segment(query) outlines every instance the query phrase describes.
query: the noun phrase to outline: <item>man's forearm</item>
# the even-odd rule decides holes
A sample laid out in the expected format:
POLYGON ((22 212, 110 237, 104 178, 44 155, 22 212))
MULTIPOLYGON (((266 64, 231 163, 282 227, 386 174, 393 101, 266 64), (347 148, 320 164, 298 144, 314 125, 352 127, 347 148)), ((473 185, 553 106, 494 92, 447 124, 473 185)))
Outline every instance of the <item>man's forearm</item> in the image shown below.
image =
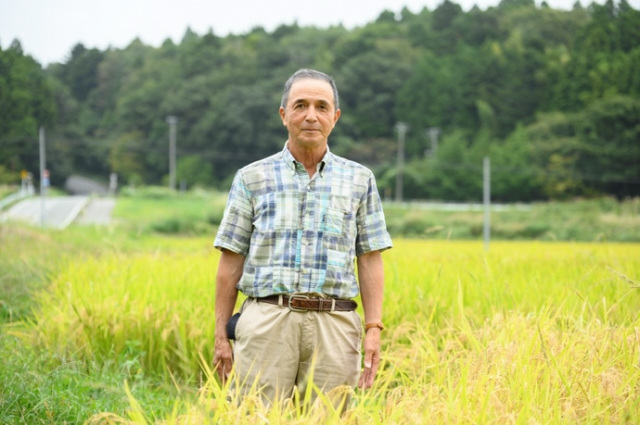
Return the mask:
POLYGON ((244 257, 239 254, 236 254, 229 251, 223 251, 219 264, 216 279, 215 310, 216 325, 215 334, 216 338, 227 338, 226 325, 233 312, 237 300, 238 292, 236 286, 241 276, 244 257))
POLYGON ((384 290, 384 269, 380 251, 375 251, 358 257, 358 272, 362 302, 363 306, 365 323, 378 322, 382 322, 382 313, 384 290))
MULTIPOLYGON (((384 276, 383 265, 380 250, 359 256, 358 259, 358 274, 365 319, 365 323, 382 323, 382 313, 384 282, 384 276)), ((375 327, 365 331, 363 343, 364 353, 364 368, 361 374, 358 384, 359 388, 368 388, 372 387, 380 362, 380 352, 381 348, 380 335, 381 328, 375 327)))
POLYGON ((215 334, 216 338, 227 338, 226 325, 232 315, 237 299, 237 289, 225 282, 226 283, 221 284, 216 283, 215 309, 215 317, 216 321, 215 334))

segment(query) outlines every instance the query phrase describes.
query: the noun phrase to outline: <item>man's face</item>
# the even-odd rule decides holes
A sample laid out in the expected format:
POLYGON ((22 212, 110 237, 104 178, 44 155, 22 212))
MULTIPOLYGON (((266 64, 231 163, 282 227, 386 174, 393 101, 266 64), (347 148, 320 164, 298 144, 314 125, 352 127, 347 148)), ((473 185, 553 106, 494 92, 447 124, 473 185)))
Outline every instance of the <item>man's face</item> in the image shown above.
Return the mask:
POLYGON ((285 108, 280 107, 280 114, 283 124, 287 127, 289 135, 289 141, 303 148, 314 148, 326 145, 329 136, 340 116, 340 110, 335 109, 334 97, 331 85, 326 81, 314 79, 303 79, 295 82, 292 86, 289 93, 288 102, 285 108))

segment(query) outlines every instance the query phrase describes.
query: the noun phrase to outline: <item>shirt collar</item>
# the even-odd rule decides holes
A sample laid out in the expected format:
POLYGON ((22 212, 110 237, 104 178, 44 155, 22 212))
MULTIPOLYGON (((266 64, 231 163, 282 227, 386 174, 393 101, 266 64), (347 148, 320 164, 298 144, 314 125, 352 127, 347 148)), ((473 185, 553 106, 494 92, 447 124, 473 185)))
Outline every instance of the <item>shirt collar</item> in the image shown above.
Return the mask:
MULTIPOLYGON (((293 176, 296 171, 296 166, 297 162, 291 153, 288 148, 288 142, 286 142, 283 149, 282 154, 282 159, 285 163, 287 167, 291 172, 293 176)), ((324 172, 327 167, 328 163, 332 160, 333 156, 328 145, 327 146, 327 150, 320 163, 316 166, 321 178, 324 172)))

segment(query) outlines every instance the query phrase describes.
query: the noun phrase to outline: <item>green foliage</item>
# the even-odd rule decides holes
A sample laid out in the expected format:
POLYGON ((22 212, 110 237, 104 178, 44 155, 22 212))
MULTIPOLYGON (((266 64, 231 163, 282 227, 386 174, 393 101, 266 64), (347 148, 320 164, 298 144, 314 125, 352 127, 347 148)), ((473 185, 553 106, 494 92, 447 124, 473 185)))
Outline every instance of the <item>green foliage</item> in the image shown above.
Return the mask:
POLYGON ((98 86, 98 68, 104 57, 104 53, 95 48, 91 49, 87 49, 80 43, 75 46, 71 52, 71 56, 67 62, 58 69, 60 79, 65 82, 70 89, 73 96, 81 102, 87 100, 88 96, 98 86))
POLYGON ((597 181, 589 185, 595 190, 605 193, 614 193, 620 197, 631 196, 637 192, 637 187, 640 183, 640 168, 637 160, 640 156, 640 99, 618 96, 608 98, 594 103, 584 110, 577 125, 577 134, 582 142, 580 146, 582 151, 577 165, 580 173, 597 181))
POLYGON ((213 172, 211 163, 195 155, 190 155, 179 158, 177 162, 177 168, 176 175, 179 182, 185 182, 188 187, 198 184, 209 186, 211 186, 213 182, 213 172))
POLYGON ((114 217, 136 234, 158 233, 163 234, 186 235, 203 235, 208 234, 213 236, 215 232, 214 227, 220 223, 226 202, 226 195, 222 193, 203 191, 196 188, 184 193, 178 193, 167 188, 153 187, 141 187, 137 188, 125 187, 121 192, 120 197, 113 212, 114 217))
MULTIPOLYGON (((37 150, 27 146, 36 146, 38 135, 39 127, 48 125, 54 122, 56 111, 52 95, 52 83, 42 70, 41 66, 31 57, 25 55, 19 42, 15 40, 7 50, 0 50, 0 167, 17 177, 22 169, 28 169, 35 171, 34 161, 37 157, 37 150)), ((20 181, 18 176, 13 182, 20 181)))
MULTIPOLYGON (((506 206, 494 206, 490 214, 491 238, 497 240, 586 241, 610 241, 631 242, 640 240, 640 198, 619 202, 611 197, 567 202, 535 203, 527 206, 518 204, 506 206)), ((402 236, 417 238, 462 240, 483 238, 484 213, 481 204, 452 204, 448 205, 424 203, 416 203, 401 207, 393 204, 385 204, 385 211, 387 226, 393 237, 402 236)))
MULTIPOLYGON (((3 359, 3 366, 0 370, 0 422, 8 424, 62 423, 83 423, 90 417, 104 411, 125 413, 130 407, 129 401, 122 389, 123 382, 128 381, 132 393, 147 409, 148 415, 161 416, 170 414, 180 396, 180 390, 147 377, 132 376, 128 367, 132 361, 124 352, 116 362, 81 364, 72 356, 57 356, 37 351, 15 338, 0 332, 0 355, 3 359)), ((181 391, 189 391, 185 386, 181 391)))
POLYGON ((479 196, 475 179, 483 156, 491 155, 496 173, 492 177, 496 200, 523 201, 609 194, 621 198, 640 195, 635 164, 640 163, 640 154, 630 143, 637 134, 636 102, 640 95, 640 13, 625 0, 608 0, 564 12, 527 0, 502 0, 497 8, 463 10, 459 4, 446 0, 430 11, 384 11, 371 23, 349 31, 342 27, 318 28, 284 24, 269 33, 259 26, 244 34, 221 37, 210 31, 202 35, 188 29, 177 45, 169 39, 159 47, 146 46, 136 38, 124 49, 97 50, 76 45, 65 63, 55 64, 43 71, 35 61, 23 55, 19 41, 0 53, 0 121, 1 167, 9 173, 38 167, 37 153, 32 146, 39 125, 47 126, 48 157, 54 184, 61 185, 70 173, 108 176, 114 170, 129 182, 159 184, 168 172, 168 114, 179 118, 177 134, 179 175, 188 184, 223 188, 237 168, 280 150, 287 136, 277 113, 283 83, 292 72, 301 67, 315 67, 334 75, 340 90, 343 113, 330 141, 333 150, 372 167, 388 192, 396 172, 393 151, 398 121, 411 125, 406 140, 407 177, 404 193, 410 198, 473 200, 479 196), (443 149, 424 157, 430 146, 428 129, 439 128, 443 149), (569 135, 553 120, 563 115, 571 128, 569 135), (530 134, 546 126, 544 141, 530 134), (603 129, 608 125, 616 135, 603 129))

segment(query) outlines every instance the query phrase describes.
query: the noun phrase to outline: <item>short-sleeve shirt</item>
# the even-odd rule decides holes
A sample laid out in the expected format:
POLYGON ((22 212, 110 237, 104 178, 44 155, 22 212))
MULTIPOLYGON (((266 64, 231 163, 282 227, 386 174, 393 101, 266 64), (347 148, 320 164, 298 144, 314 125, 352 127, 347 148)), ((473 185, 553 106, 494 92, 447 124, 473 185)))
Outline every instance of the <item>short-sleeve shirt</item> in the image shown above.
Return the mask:
POLYGON ((263 297, 277 294, 300 293, 316 293, 343 299, 357 297, 359 289, 355 275, 355 257, 363 254, 392 247, 392 241, 387 230, 381 202, 373 173, 366 167, 333 154, 328 149, 313 177, 309 176, 303 165, 296 161, 285 144, 283 151, 240 169, 235 175, 223 217, 214 242, 216 248, 229 250, 245 256, 243 272, 236 288, 249 297, 263 297))

